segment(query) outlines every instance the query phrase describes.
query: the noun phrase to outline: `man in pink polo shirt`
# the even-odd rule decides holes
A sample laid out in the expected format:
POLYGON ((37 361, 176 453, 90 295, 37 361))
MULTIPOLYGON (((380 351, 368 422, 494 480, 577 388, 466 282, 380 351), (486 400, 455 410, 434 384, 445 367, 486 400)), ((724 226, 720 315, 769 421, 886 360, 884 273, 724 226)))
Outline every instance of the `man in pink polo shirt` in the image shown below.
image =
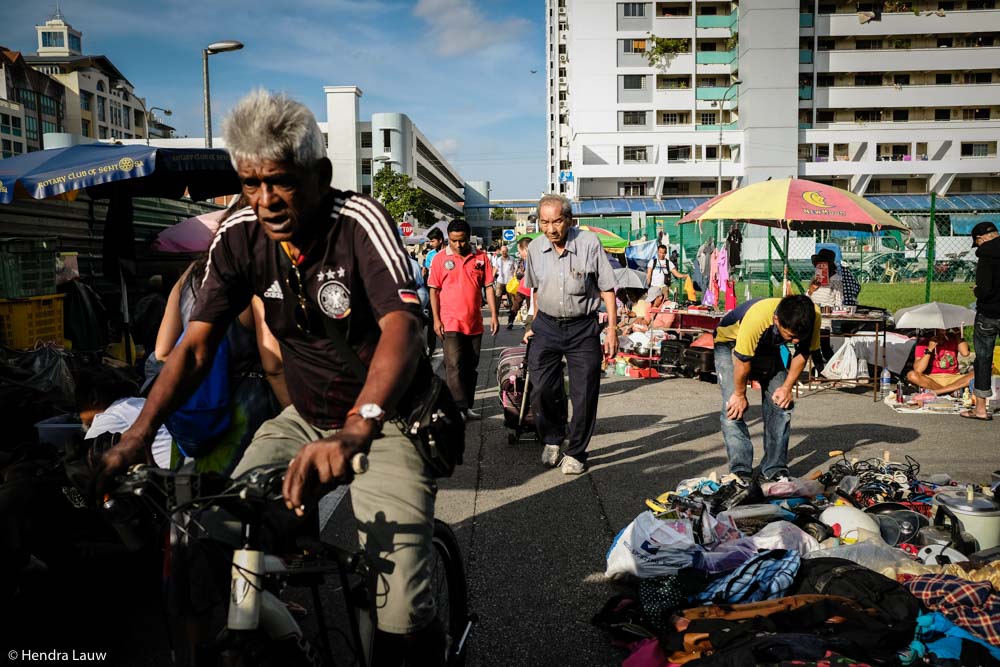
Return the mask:
POLYGON ((471 230, 466 220, 456 219, 448 225, 448 247, 433 258, 428 279, 434 329, 443 342, 443 353, 447 384, 458 407, 462 409, 467 419, 479 419, 480 415, 470 410, 475 398, 482 335, 484 331, 481 302, 484 287, 491 316, 492 335, 496 336, 499 326, 495 292, 492 288, 494 277, 490 259, 481 249, 473 250, 469 242, 471 230))

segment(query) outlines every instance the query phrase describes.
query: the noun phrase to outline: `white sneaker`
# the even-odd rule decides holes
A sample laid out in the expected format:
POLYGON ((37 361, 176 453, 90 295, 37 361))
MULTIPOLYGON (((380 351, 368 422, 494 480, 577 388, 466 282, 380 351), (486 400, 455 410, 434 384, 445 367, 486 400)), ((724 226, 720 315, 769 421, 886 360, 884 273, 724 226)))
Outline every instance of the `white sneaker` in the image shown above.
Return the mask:
POLYGON ((560 455, 560 445, 545 445, 541 457, 542 463, 547 466, 554 467, 559 463, 560 455))
POLYGON ((481 419, 481 414, 477 413, 470 409, 468 409, 464 412, 464 416, 466 421, 476 421, 481 419))
POLYGON ((563 457, 561 465, 561 470, 564 475, 578 475, 583 473, 586 469, 585 464, 571 456, 568 455, 563 457))

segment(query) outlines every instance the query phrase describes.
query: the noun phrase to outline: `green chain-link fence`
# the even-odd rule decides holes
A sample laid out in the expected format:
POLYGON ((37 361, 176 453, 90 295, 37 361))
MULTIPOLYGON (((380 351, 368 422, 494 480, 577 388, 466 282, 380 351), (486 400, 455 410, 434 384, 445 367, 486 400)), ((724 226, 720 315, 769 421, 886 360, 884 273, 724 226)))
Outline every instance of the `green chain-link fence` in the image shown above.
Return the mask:
MULTIPOLYGON (((794 292, 805 291, 815 274, 811 259, 818 243, 838 245, 842 262, 861 284, 858 303, 893 310, 932 301, 946 302, 966 306, 975 300, 972 291, 975 278, 976 258, 968 232, 976 223, 986 219, 1000 222, 1000 211, 978 211, 974 213, 935 213, 923 212, 890 212, 911 227, 909 235, 895 231, 876 234, 822 230, 792 233, 788 238, 788 276, 794 292)), ((737 297, 741 301, 748 297, 779 296, 784 273, 785 231, 743 224, 743 257, 735 276, 737 297)), ((654 239, 662 232, 668 237, 670 248, 679 252, 683 271, 689 272, 700 247, 709 239, 715 240, 719 233, 717 224, 709 223, 677 226, 680 216, 647 216, 644 227, 633 229, 631 217, 580 218, 579 223, 604 228, 629 240, 654 239)), ((732 223, 721 225, 721 237, 726 238, 732 223)))

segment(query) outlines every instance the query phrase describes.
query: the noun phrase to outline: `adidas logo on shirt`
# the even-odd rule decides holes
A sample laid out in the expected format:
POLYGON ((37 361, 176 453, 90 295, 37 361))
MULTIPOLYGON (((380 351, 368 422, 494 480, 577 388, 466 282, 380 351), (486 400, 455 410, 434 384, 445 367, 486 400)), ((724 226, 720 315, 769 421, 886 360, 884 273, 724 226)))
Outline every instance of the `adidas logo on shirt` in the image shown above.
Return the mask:
POLYGON ((279 283, 276 279, 267 289, 264 293, 264 298, 268 298, 282 300, 283 298, 283 292, 279 283))

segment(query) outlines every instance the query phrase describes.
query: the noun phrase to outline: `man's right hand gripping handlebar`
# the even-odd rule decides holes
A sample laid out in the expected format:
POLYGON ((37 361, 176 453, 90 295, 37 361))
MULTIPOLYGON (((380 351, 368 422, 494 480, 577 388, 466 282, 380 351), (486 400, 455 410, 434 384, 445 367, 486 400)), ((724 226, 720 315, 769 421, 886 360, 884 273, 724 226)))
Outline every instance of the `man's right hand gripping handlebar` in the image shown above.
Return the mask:
POLYGON ((123 433, 117 443, 98 457, 95 452, 91 452, 91 466, 95 474, 95 483, 98 500, 102 501, 105 493, 115 486, 115 477, 123 473, 131 466, 138 463, 153 464, 151 449, 152 438, 146 439, 132 428, 123 433))
POLYGON ((291 461, 284 478, 282 491, 286 506, 300 516, 304 515, 307 504, 315 500, 333 485, 350 483, 356 474, 365 473, 368 465, 367 454, 370 449, 372 441, 378 434, 376 427, 366 420, 352 415, 341 430, 328 438, 315 441, 304 446, 291 461))

